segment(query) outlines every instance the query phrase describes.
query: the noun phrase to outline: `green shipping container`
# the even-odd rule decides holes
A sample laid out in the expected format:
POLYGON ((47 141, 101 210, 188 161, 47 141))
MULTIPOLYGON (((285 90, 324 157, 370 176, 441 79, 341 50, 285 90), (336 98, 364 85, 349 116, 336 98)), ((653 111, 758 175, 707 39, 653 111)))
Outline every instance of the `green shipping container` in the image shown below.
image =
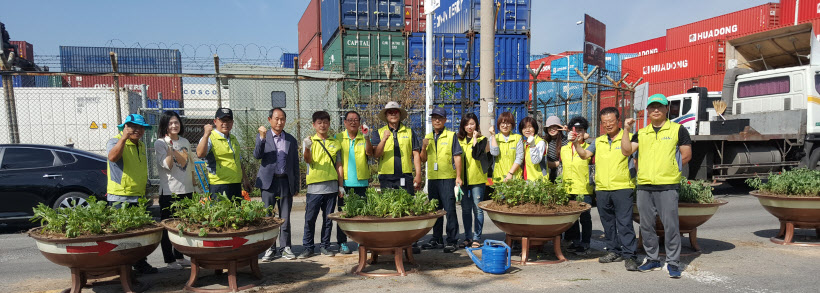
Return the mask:
POLYGON ((324 52, 324 70, 340 72, 350 78, 369 79, 388 79, 385 65, 393 64, 391 79, 402 79, 406 74, 406 39, 401 32, 363 31, 348 31, 334 38, 324 52))

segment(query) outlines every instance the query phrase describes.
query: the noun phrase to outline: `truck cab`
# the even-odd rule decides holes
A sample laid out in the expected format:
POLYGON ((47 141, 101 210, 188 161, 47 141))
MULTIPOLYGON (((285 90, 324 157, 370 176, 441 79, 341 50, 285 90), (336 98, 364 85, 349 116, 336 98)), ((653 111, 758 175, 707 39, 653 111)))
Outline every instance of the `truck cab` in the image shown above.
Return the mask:
POLYGON ((721 100, 722 92, 707 92, 703 98, 703 88, 695 88, 686 93, 667 97, 669 104, 668 118, 672 121, 682 125, 692 135, 698 135, 702 132, 708 135, 709 121, 714 121, 719 116, 716 112, 712 103, 714 101, 721 100))

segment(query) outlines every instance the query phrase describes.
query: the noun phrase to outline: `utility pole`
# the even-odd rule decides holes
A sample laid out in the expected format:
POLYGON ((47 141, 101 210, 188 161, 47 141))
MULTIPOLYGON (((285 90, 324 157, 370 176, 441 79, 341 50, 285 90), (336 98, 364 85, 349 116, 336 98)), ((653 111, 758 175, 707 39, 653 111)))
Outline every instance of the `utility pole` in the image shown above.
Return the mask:
POLYGON ((481 44, 480 49, 480 115, 480 130, 485 132, 494 124, 495 78, 494 41, 496 25, 495 24, 495 13, 494 1, 481 1, 480 20, 481 24, 480 35, 481 44))

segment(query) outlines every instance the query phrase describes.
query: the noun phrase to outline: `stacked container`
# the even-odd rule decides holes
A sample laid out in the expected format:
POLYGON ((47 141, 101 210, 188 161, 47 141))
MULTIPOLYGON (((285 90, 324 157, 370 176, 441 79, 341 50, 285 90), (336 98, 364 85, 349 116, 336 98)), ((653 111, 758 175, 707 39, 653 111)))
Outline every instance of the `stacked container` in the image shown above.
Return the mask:
POLYGON ((321 0, 321 27, 322 43, 325 47, 329 46, 334 38, 341 33, 349 30, 386 31, 403 31, 405 22, 405 4, 404 0, 321 0))
POLYGON ((299 59, 299 67, 302 69, 307 69, 318 70, 323 68, 323 60, 321 26, 321 7, 320 0, 311 0, 298 23, 298 37, 299 59))
MULTIPOLYGON (((433 20, 433 33, 460 33, 479 32, 481 28, 480 21, 481 0, 442 0, 433 20)), ((507 0, 495 2, 497 11, 498 10, 496 18, 496 34, 529 34, 530 28, 531 0, 507 0)))
POLYGON ((607 52, 612 53, 634 53, 641 56, 662 52, 666 50, 666 36, 656 38, 652 39, 631 44, 623 46, 608 50, 607 52))
POLYGON ((34 62, 34 57, 33 46, 32 44, 25 41, 9 41, 10 44, 17 46, 17 52, 18 56, 31 62, 34 62))
POLYGON ((173 49, 153 49, 131 48, 92 47, 60 46, 60 65, 63 72, 82 73, 105 73, 112 72, 111 59, 110 61, 109 52, 113 52, 117 54, 119 72, 128 73, 182 73, 181 58, 181 54, 179 50, 173 49))
POLYGON ((425 0, 405 0, 405 31, 409 33, 422 32, 426 32, 426 19, 427 15, 425 13, 424 4, 425 0))

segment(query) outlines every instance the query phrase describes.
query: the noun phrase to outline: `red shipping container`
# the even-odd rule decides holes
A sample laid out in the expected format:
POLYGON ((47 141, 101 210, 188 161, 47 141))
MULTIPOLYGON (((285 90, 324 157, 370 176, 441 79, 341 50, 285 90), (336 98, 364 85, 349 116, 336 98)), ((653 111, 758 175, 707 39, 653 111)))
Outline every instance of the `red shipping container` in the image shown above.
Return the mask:
POLYGON ((405 0, 405 32, 426 32, 426 16, 424 8, 424 0, 405 0))
POLYGON ((611 49, 606 52, 610 53, 636 53, 640 56, 662 52, 666 50, 666 36, 662 36, 657 38, 656 38, 635 43, 611 49))
POLYGON ((303 51, 317 34, 321 33, 321 0, 311 0, 302 16, 301 17, 298 23, 298 44, 299 52, 303 51))
POLYGON ((18 53, 17 51, 18 56, 29 61, 34 62, 34 60, 33 45, 24 41, 9 41, 11 45, 16 45, 18 48, 18 53))
POLYGON ((725 40, 720 40, 693 46, 671 50, 654 54, 626 59, 622 64, 622 70, 623 74, 630 73, 627 82, 633 82, 643 76, 643 81, 653 83, 676 80, 695 77, 715 74, 725 71, 725 40))
POLYGON ((323 63, 324 59, 323 54, 321 40, 322 42, 321 34, 316 34, 303 51, 299 53, 299 68, 303 69, 320 70, 323 68, 323 63))
POLYGON ((725 74, 723 73, 712 74, 714 75, 703 76, 699 77, 696 85, 692 86, 705 87, 710 91, 722 91, 724 78, 725 74))
POLYGON ((796 0, 780 0, 780 25, 792 25, 806 22, 810 20, 820 18, 820 0, 805 0, 799 1, 799 7, 796 7, 798 4, 796 0), (797 16, 795 16, 795 11, 797 11, 797 16))
MULTIPOLYGON (((120 87, 140 93, 142 92, 141 85, 144 84, 148 86, 148 92, 147 94, 149 99, 158 99, 158 93, 162 93, 164 100, 182 100, 182 82, 181 78, 169 77, 138 77, 124 76, 119 78, 119 83, 120 87)), ((113 88, 113 77, 109 76, 78 75, 76 76, 64 76, 64 82, 70 87, 103 88, 113 88)))
POLYGON ((667 42, 666 49, 671 50, 714 41, 718 39, 730 39, 773 28, 779 26, 779 4, 775 3, 766 4, 719 16, 673 28, 667 29, 666 40, 667 42))

